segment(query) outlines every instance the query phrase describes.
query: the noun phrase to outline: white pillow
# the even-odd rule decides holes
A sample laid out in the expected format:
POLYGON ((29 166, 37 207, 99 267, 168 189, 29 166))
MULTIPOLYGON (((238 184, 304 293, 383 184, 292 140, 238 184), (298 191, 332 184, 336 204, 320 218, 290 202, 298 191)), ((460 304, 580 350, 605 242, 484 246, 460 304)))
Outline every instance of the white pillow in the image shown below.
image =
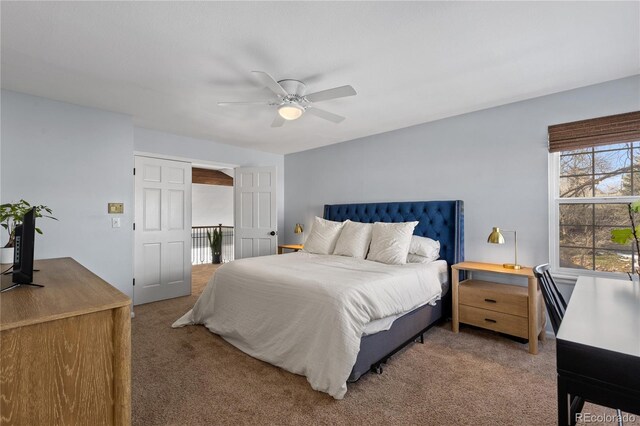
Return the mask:
POLYGON ((332 254, 334 251, 336 243, 339 237, 344 224, 344 222, 336 222, 323 219, 319 217, 315 217, 310 234, 304 243, 303 250, 304 252, 320 254, 332 254))
POLYGON ((434 261, 436 259, 433 259, 426 257, 410 253, 409 253, 407 257, 407 263, 429 263, 434 261))
POLYGON ((348 256, 360 259, 365 259, 368 251, 372 236, 373 224, 357 222, 346 220, 345 223, 335 247, 333 254, 338 255, 348 256))
POLYGON ((416 255, 428 258, 431 261, 437 260, 439 257, 440 246, 440 242, 429 238, 413 235, 411 241, 409 249, 409 254, 416 255))
POLYGON ((391 223, 376 222, 373 226, 372 239, 369 253, 366 259, 388 264, 406 264, 412 234, 418 222, 391 223))

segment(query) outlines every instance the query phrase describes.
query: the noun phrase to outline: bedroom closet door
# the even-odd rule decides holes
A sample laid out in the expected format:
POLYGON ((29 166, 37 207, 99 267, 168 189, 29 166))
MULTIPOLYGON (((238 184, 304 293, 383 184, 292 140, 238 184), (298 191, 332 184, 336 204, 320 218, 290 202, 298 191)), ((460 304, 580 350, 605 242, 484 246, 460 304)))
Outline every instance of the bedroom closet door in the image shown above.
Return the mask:
POLYGON ((276 254, 277 242, 277 216, 276 195, 277 181, 276 166, 266 167, 236 168, 235 173, 234 191, 235 207, 235 259, 276 254))
POLYGON ((191 294, 191 199, 192 169, 190 163, 139 156, 135 156, 135 212, 134 235, 134 305, 187 295, 191 294))

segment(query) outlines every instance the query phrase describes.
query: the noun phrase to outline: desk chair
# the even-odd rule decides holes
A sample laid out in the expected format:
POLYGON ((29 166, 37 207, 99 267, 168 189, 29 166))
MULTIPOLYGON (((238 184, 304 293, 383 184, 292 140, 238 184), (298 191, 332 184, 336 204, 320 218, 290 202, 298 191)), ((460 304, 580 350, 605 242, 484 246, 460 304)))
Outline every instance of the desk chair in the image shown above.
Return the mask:
MULTIPOLYGON (((547 309, 555 336, 557 334, 566 311, 567 304, 549 271, 549 264, 542 264, 533 268, 533 272, 538 281, 547 309)), ((585 402, 583 398, 576 396, 571 399, 571 412, 576 413, 581 411, 585 402)), ((623 426, 621 411, 617 409, 618 422, 619 426, 623 426)), ((574 422, 575 418, 571 420, 574 422)))

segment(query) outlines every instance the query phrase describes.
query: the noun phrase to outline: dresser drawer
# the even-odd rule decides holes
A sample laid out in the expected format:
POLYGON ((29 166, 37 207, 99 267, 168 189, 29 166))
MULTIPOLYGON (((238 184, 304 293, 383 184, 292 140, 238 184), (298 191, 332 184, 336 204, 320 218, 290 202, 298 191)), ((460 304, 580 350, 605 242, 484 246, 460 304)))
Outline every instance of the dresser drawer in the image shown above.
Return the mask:
POLYGON ((523 338, 528 338, 528 319, 525 317, 474 307, 473 306, 459 305, 459 321, 463 323, 469 324, 499 332, 523 338))
POLYGON ((500 284, 476 280, 468 280, 459 284, 459 304, 524 317, 528 317, 528 297, 527 288, 519 286, 500 284))

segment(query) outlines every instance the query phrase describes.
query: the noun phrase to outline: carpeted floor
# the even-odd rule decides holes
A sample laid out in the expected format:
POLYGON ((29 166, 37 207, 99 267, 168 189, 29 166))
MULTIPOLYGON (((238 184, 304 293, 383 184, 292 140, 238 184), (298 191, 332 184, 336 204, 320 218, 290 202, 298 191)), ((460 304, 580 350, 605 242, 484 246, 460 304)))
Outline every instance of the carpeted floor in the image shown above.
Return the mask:
MULTIPOLYGON (((132 352, 133 374, 132 392, 134 425, 214 425, 221 424, 326 425, 347 424, 414 425, 556 425, 555 349, 553 338, 543 343, 537 356, 528 355, 526 346, 489 332, 464 327, 459 335, 452 334, 449 323, 434 327, 425 336, 425 345, 413 344, 392 358, 381 375, 368 374, 350 386, 345 398, 338 402, 326 394, 312 390, 304 377, 292 374, 244 354, 201 326, 171 329, 171 323, 191 308, 197 298, 193 296, 136 306, 132 327, 133 348, 132 352)), ((611 414, 615 411, 586 404, 584 411, 611 414)), ((206 273, 199 273, 200 279, 206 279, 206 273)), ((203 288, 194 282, 194 290, 203 288)))
POLYGON ((192 295, 200 295, 204 289, 206 285, 217 269, 222 264, 203 264, 199 265, 194 265, 192 268, 192 295))

